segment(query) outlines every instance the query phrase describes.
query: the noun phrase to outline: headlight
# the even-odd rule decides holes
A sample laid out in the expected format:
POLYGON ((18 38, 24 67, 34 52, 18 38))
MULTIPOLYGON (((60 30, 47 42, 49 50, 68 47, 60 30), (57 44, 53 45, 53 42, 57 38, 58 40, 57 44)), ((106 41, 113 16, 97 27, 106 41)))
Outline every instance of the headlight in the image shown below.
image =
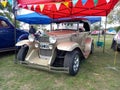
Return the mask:
POLYGON ((28 37, 29 41, 32 42, 36 39, 35 38, 33 34, 30 34, 28 37))
POLYGON ((39 47, 38 43, 35 43, 35 47, 38 48, 39 47))
POLYGON ((49 45, 49 49, 53 49, 53 45, 49 45))
POLYGON ((49 42, 53 44, 54 43, 56 42, 56 38, 54 37, 49 37, 49 42))

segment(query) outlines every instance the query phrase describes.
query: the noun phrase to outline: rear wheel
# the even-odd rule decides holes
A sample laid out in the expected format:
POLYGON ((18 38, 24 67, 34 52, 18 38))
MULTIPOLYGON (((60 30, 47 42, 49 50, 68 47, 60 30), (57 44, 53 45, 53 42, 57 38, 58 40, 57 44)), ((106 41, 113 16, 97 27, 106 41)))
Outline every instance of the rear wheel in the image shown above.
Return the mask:
POLYGON ((113 46, 112 47, 114 51, 117 51, 117 45, 116 41, 113 41, 113 46))
POLYGON ((64 59, 64 67, 69 67, 69 74, 73 76, 74 76, 78 73, 80 66, 80 62, 81 60, 79 51, 75 50, 71 52, 67 52, 64 59))
POLYGON ((26 46, 22 46, 18 52, 17 55, 17 59, 21 61, 24 61, 27 54, 29 48, 27 47, 29 46, 24 45, 26 46))

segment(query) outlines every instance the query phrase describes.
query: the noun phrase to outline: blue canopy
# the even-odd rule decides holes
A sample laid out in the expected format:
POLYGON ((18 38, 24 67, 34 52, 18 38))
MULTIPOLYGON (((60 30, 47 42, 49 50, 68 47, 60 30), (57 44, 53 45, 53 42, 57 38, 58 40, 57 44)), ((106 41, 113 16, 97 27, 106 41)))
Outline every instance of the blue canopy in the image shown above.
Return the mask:
POLYGON ((78 20, 76 19, 84 20, 88 20, 91 24, 101 21, 101 17, 99 16, 74 16, 76 17, 72 17, 62 18, 54 19, 54 23, 55 22, 63 20, 64 21, 65 20, 69 20, 73 19, 74 21, 74 19, 78 20))
POLYGON ((91 23, 92 24, 98 22, 102 21, 101 20, 101 17, 99 16, 86 16, 83 18, 87 18, 91 23))
POLYGON ((19 15, 15 18, 18 20, 29 24, 48 24, 52 22, 52 19, 45 15, 40 14, 36 13, 31 13, 29 14, 19 15))
MULTIPOLYGON (((53 21, 56 22, 54 21, 61 20, 65 20, 72 19, 70 17, 66 18, 61 18, 53 20, 53 19, 45 15, 39 14, 35 12, 33 13, 21 15, 19 15, 15 18, 18 20, 29 24, 49 24, 53 21)), ((77 16, 79 17, 73 17, 76 18, 83 18, 88 20, 92 23, 98 22, 101 21, 101 17, 99 16, 83 16, 85 17, 81 16, 77 16)))

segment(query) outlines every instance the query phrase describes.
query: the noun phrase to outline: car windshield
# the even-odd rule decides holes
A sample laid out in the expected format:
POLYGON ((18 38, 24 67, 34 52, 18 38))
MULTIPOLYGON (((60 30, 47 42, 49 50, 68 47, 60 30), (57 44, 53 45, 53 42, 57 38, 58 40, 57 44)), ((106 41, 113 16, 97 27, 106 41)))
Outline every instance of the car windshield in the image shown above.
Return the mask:
POLYGON ((70 22, 68 23, 69 22, 65 22, 60 24, 59 25, 58 29, 76 29, 77 31, 77 23, 70 22))
MULTIPOLYGON (((78 30, 78 22, 65 22, 63 23, 57 24, 57 28, 56 29, 69 30, 78 30)), ((80 23, 79 26, 80 27, 84 26, 82 25, 84 24, 81 25, 80 23)))

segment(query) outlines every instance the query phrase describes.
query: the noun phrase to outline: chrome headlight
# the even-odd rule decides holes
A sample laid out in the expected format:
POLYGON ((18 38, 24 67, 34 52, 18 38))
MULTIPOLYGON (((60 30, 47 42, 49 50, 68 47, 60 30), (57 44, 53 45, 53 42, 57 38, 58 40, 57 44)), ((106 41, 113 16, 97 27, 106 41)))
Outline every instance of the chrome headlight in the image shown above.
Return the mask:
POLYGON ((29 41, 32 42, 35 40, 35 36, 32 34, 31 33, 28 37, 29 41))
POLYGON ((39 44, 37 43, 35 43, 35 47, 38 48, 39 46, 39 44))
POLYGON ((54 37, 49 37, 49 42, 53 44, 56 42, 56 38, 54 37))

